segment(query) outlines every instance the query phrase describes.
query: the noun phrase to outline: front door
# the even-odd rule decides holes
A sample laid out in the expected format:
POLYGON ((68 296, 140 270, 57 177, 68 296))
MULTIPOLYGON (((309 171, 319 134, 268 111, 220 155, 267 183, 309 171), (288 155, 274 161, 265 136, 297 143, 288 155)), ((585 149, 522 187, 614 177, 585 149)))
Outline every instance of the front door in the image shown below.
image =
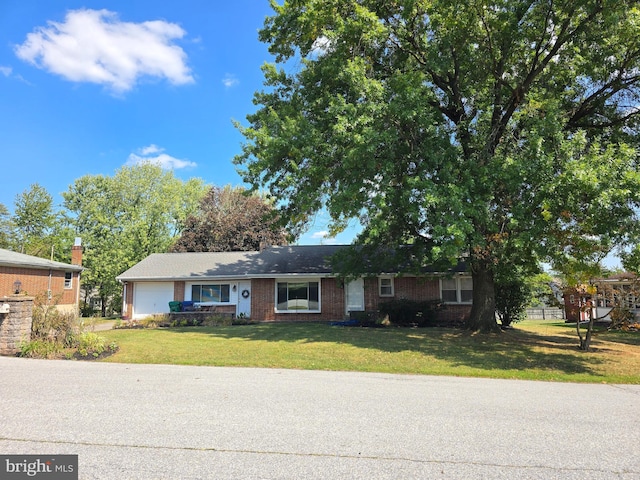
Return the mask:
POLYGON ((345 293, 346 297, 345 302, 345 314, 348 315, 350 311, 365 311, 364 288, 364 280, 360 278, 346 283, 345 286, 345 293))
POLYGON ((251 317, 251 281, 242 281, 238 283, 238 295, 237 312, 237 316, 251 317))

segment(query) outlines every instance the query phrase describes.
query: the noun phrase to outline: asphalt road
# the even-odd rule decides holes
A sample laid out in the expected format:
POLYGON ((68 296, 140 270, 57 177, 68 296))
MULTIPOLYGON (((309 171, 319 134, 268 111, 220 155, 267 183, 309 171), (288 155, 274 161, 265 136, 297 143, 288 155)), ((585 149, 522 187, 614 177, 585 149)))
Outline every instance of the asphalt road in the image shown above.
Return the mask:
POLYGON ((229 368, 136 365, 34 360, 0 357, 0 454, 78 454, 80 479, 414 479, 640 479, 640 386, 560 384, 556 383, 376 374, 229 368))

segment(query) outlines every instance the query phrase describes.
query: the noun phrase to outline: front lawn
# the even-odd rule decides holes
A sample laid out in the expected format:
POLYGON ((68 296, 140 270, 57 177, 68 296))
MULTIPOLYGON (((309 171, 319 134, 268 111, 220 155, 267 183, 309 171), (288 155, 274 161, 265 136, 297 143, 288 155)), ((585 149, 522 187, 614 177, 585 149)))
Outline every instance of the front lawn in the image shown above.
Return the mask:
POLYGON ((559 322, 529 321, 517 324, 515 328, 499 334, 482 335, 459 330, 436 328, 395 328, 373 329, 353 327, 332 327, 325 324, 267 324, 221 327, 188 327, 184 328, 116 330, 100 332, 109 342, 115 341, 120 348, 118 352, 103 361, 127 363, 147 363, 359 371, 414 374, 443 375, 602 383, 640 383, 640 333, 597 332, 592 343, 593 352, 578 351, 575 327, 559 322))

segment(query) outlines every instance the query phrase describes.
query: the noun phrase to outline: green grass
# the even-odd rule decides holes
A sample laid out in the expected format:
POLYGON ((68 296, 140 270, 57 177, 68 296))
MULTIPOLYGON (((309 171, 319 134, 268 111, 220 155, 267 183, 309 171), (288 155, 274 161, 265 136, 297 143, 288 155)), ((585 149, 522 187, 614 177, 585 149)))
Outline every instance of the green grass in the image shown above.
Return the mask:
POLYGON ((577 349, 577 338, 574 327, 561 323, 531 321, 517 324, 515 329, 498 334, 483 335, 457 330, 436 328, 416 329, 385 328, 381 329, 334 327, 323 324, 266 324, 209 328, 203 327, 135 330, 116 330, 100 332, 109 342, 114 341, 121 347, 118 352, 105 360, 111 362, 254 367, 353 371, 462 376, 599 383, 640 383, 640 333, 597 332, 592 343, 593 352, 582 352, 577 349))

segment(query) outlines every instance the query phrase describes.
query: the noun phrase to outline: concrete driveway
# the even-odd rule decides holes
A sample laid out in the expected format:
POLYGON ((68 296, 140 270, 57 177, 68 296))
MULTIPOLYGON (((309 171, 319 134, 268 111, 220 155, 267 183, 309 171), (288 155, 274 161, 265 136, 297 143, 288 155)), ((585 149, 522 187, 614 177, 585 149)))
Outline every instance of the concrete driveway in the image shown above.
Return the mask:
POLYGON ((0 454, 79 454, 79 476, 83 479, 393 479, 640 479, 640 386, 595 385, 376 374, 254 369, 111 364, 0 358, 0 454))

